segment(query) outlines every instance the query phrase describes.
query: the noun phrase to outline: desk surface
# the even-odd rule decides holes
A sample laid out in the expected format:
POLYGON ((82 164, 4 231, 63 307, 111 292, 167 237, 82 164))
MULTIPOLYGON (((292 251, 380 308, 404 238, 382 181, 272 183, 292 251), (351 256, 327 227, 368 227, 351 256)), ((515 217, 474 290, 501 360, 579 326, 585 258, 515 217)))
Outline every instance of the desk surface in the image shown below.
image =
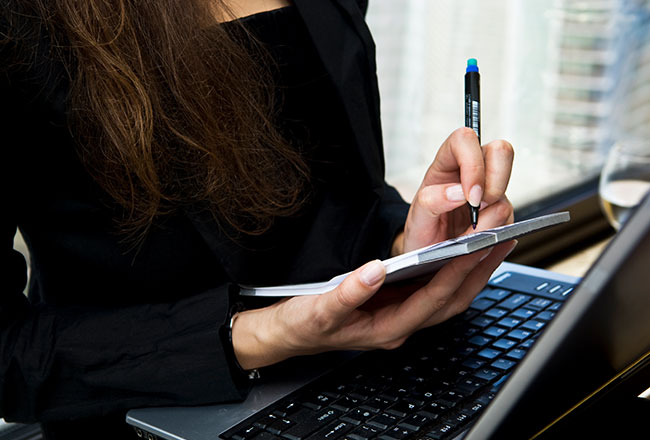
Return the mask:
POLYGON ((611 236, 590 246, 563 260, 546 267, 545 269, 555 272, 579 277, 583 277, 602 252, 611 239, 611 236))

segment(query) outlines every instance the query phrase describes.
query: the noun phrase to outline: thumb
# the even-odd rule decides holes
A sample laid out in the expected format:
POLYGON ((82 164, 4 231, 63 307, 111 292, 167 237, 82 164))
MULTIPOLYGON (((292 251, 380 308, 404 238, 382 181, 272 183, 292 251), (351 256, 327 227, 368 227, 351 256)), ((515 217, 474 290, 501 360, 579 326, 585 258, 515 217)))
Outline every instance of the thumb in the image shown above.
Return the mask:
POLYGON ((352 311, 360 306, 373 296, 383 283, 386 275, 386 270, 382 262, 378 260, 374 260, 364 265, 348 275, 336 288, 322 296, 325 303, 325 308, 331 315, 333 321, 339 321, 343 319, 352 311))

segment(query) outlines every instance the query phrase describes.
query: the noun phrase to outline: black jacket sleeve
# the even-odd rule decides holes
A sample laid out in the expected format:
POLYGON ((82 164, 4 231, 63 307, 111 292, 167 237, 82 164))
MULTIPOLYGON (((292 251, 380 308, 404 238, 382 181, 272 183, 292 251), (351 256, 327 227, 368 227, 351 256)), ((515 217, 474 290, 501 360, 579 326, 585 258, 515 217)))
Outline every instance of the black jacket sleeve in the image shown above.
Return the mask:
POLYGON ((32 306, 22 292, 25 280, 25 260, 11 246, 16 227, 4 214, 2 218, 1 234, 3 275, 0 299, 0 416, 9 421, 24 422, 56 420, 95 416, 133 407, 183 404, 190 405, 241 399, 245 393, 244 387, 231 379, 231 365, 225 356, 218 329, 227 318, 227 284, 174 303, 131 306, 114 309, 75 307, 32 306))

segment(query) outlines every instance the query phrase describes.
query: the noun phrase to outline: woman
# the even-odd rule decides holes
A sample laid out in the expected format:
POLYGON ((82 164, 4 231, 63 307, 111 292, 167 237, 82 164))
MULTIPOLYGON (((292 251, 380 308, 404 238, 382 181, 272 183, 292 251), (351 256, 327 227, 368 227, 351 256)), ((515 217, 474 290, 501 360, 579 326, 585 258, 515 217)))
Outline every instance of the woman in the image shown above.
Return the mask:
POLYGON ((419 329, 437 324, 465 309, 512 247, 512 242, 448 263, 426 286, 400 293, 381 288, 385 269, 376 261, 466 232, 470 226, 465 203, 482 206, 479 229, 512 222, 512 209, 504 194, 512 162, 512 147, 502 140, 481 147, 471 129, 455 130, 441 147, 410 207, 384 180, 373 43, 363 20, 365 4, 353 0, 233 1, 203 0, 3 0, 2 28, 3 168, 2 265, 4 272, 0 304, 0 417, 16 422, 41 422, 47 439, 70 438, 91 432, 94 438, 127 438, 132 434, 123 422, 125 411, 132 407, 205 404, 244 398, 248 385, 248 372, 294 356, 338 349, 394 348, 419 329), (271 285, 323 280, 348 270, 355 270, 337 289, 318 297, 296 297, 265 306, 249 304, 240 312, 237 284, 271 285), (10 245, 18 226, 30 249, 29 299, 25 298, 26 262, 10 245))

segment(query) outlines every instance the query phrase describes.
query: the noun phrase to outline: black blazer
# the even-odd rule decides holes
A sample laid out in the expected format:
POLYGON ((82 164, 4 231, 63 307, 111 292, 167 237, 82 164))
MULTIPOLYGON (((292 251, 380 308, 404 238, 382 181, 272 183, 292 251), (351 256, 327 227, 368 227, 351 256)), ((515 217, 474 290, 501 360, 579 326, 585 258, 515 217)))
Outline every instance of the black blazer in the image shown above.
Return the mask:
MULTIPOLYGON (((354 136, 349 145, 350 171, 355 187, 331 191, 318 201, 309 222, 292 219, 278 225, 278 234, 234 241, 205 215, 191 211, 159 221, 138 253, 128 250, 114 232, 113 209, 79 162, 65 121, 65 99, 67 88, 64 72, 45 61, 46 41, 36 48, 36 62, 29 70, 11 69, 0 77, 2 140, 2 163, 0 171, 3 211, 0 222, 0 417, 19 422, 45 422, 103 416, 136 407, 168 405, 192 405, 242 399, 246 391, 233 372, 232 360, 226 354, 217 330, 225 321, 229 306, 228 291, 232 283, 277 283, 317 281, 354 268, 373 258, 386 258, 394 235, 403 227, 408 207, 394 189, 385 184, 373 42, 363 18, 365 3, 352 0, 293 0, 336 89, 354 136), (27 268, 24 258, 13 249, 13 236, 19 227, 31 251, 29 300, 22 294, 26 281, 27 268)), ((8 55, 0 51, 0 62, 8 55)))

